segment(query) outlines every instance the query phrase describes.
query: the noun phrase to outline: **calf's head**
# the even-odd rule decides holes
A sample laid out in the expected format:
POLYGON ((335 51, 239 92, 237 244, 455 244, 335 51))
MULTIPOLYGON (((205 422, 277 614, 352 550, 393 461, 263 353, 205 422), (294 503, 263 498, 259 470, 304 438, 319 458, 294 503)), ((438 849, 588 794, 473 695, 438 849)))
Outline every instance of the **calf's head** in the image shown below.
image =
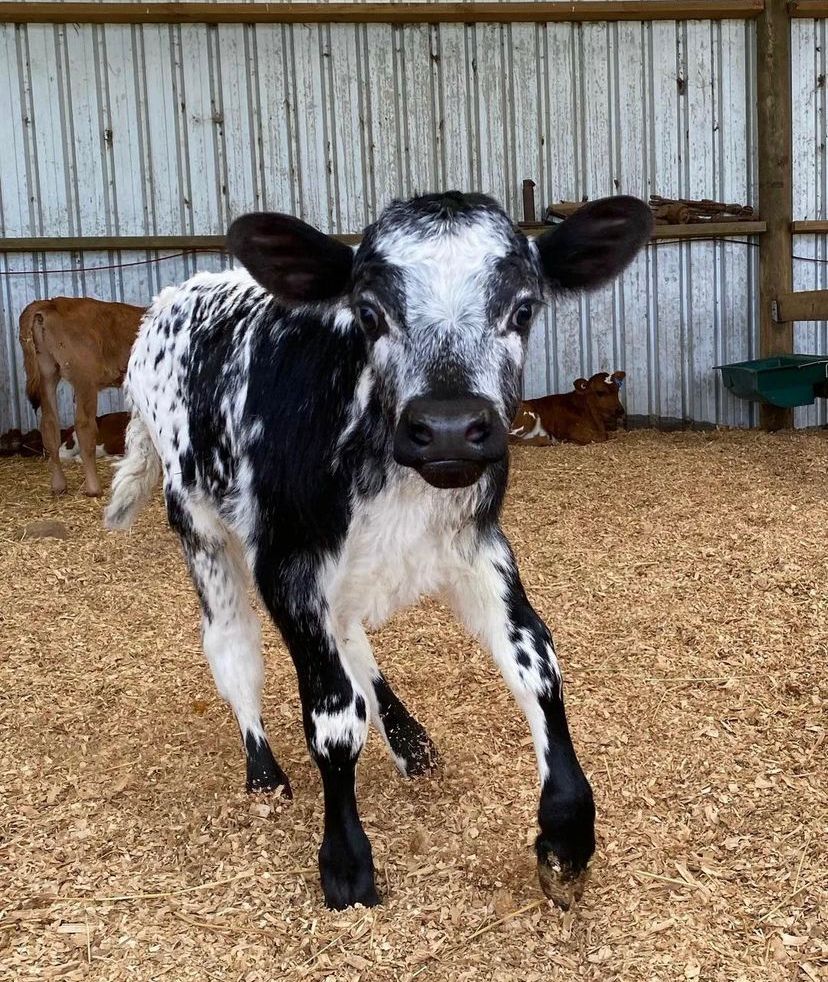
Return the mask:
POLYGON ((280 303, 290 307, 311 305, 336 312, 336 324, 356 324, 364 335, 375 388, 393 436, 393 454, 398 463, 416 469, 429 484, 443 488, 467 486, 477 481, 488 465, 506 456, 509 424, 519 403, 519 383, 529 331, 538 308, 555 292, 591 289, 615 277, 632 259, 651 233, 651 212, 640 200, 624 196, 590 202, 565 222, 530 242, 513 224, 495 201, 483 195, 449 192, 393 202, 366 231, 356 251, 292 217, 278 214, 243 215, 231 226, 228 239, 230 250, 280 303))
POLYGON ((594 374, 589 380, 581 378, 575 380, 574 385, 575 390, 581 392, 589 398, 602 421, 608 430, 616 430, 619 422, 625 415, 625 410, 619 396, 626 374, 622 371, 616 371, 611 374, 604 372, 594 374))

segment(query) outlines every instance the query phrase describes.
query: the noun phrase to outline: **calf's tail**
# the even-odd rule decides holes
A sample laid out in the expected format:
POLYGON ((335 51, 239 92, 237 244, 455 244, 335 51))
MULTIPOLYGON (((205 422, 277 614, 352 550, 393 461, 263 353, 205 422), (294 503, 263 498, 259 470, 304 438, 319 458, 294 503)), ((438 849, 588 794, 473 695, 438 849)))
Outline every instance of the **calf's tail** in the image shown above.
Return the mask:
POLYGON ((19 340, 22 348, 26 380, 26 394, 35 412, 40 408, 41 400, 41 376, 34 336, 34 326, 36 320, 41 331, 43 327, 43 314, 36 308, 35 304, 31 304, 20 314, 19 325, 19 340))
POLYGON ((126 431, 125 457, 115 466, 111 500, 104 513, 104 525, 110 529, 125 529, 131 526, 140 510, 150 498, 161 477, 161 463, 143 419, 134 413, 126 431))

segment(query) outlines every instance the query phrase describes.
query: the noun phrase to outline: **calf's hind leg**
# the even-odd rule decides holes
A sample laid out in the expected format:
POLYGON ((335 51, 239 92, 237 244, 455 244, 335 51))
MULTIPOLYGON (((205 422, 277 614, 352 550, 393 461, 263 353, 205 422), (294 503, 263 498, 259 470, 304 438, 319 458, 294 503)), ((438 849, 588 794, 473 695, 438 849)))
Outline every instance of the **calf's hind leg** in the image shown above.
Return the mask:
POLYGON ((55 361, 49 356, 38 353, 41 371, 41 430, 44 449, 47 454, 51 478, 52 493, 59 494, 66 492, 67 484, 64 472, 61 465, 59 452, 60 442, 60 432, 57 397, 57 389, 60 378, 55 361))
POLYGON ((79 449, 84 472, 84 492, 88 497, 100 497, 101 489, 96 469, 97 423, 96 418, 98 390, 96 385, 89 383, 77 383, 75 387, 75 402, 76 406, 75 435, 79 449))
POLYGON ((371 720, 382 736, 399 771, 405 777, 419 776, 434 770, 438 762, 438 753, 425 729, 400 700, 377 665, 369 640, 362 625, 357 623, 350 627, 339 641, 340 648, 350 667, 368 697, 371 720))
POLYGON ((188 507, 177 492, 167 491, 167 509, 171 526, 178 532, 202 608, 202 646, 211 668, 219 693, 230 705, 236 716, 246 755, 247 791, 269 791, 281 787, 285 797, 292 798, 289 781, 273 755, 265 731, 261 713, 261 700, 264 677, 259 620, 252 609, 247 596, 248 574, 239 544, 215 516, 202 507, 188 507))

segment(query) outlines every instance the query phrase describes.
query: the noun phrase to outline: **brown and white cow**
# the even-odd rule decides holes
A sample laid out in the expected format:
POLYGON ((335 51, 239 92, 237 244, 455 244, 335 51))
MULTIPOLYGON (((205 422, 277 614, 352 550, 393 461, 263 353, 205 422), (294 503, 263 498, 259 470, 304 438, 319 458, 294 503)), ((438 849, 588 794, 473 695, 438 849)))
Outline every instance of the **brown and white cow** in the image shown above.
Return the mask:
POLYGON ((606 441, 608 432, 616 429, 625 412, 618 394, 627 374, 621 370, 611 374, 605 372, 597 373, 589 379, 579 378, 574 381, 574 391, 564 394, 557 394, 522 402, 513 421, 510 433, 510 442, 542 446, 548 446, 561 441, 583 444, 606 441))
POLYGON ((144 311, 141 307, 86 298, 56 298, 30 303, 20 315, 19 335, 27 378, 26 391, 33 408, 42 410, 41 427, 44 449, 48 453, 53 493, 66 491, 66 479, 61 466, 59 450, 61 439, 57 402, 57 387, 61 379, 68 381, 74 389, 76 410, 75 425, 85 477, 84 492, 94 497, 101 493, 95 465, 97 437, 96 414, 98 392, 104 388, 121 386, 129 357, 144 311))
MULTIPOLYGON (((125 436, 130 414, 126 412, 117 412, 102 415, 96 418, 97 430, 96 457, 123 456, 125 451, 125 436)), ((80 455, 80 449, 74 426, 61 431, 62 441, 59 450, 60 459, 77 461, 80 455)))

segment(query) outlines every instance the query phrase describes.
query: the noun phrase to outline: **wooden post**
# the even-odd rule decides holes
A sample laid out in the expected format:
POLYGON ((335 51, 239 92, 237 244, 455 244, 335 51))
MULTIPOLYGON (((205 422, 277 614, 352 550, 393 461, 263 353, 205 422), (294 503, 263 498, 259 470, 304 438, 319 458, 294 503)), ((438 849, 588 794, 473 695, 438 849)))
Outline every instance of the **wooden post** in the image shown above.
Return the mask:
MULTIPOLYGON (((793 352, 793 323, 774 321, 773 303, 779 295, 792 293, 792 162, 790 24, 786 0, 766 0, 764 11, 757 20, 759 213, 767 225, 767 231, 760 239, 760 327, 759 348, 760 358, 793 352)), ((759 418, 763 429, 770 430, 793 427, 793 411, 762 404, 759 418)))
POLYGON ((524 179, 522 186, 523 216, 523 222, 526 224, 536 223, 535 200, 534 196, 535 182, 530 179, 524 179))

